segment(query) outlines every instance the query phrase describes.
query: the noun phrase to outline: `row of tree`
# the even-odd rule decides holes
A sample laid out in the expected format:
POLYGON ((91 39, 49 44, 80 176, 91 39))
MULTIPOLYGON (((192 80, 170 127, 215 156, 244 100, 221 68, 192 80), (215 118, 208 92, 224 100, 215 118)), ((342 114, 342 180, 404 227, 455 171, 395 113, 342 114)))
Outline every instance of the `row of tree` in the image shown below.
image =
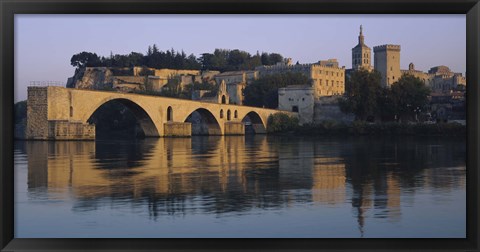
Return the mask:
POLYGON ((209 70, 215 70, 223 72, 226 71, 253 70, 255 67, 263 65, 273 65, 279 62, 283 61, 283 56, 279 54, 275 53, 265 53, 260 54, 258 51, 253 57, 250 53, 236 49, 234 50, 219 49, 215 49, 214 53, 204 53, 199 59, 202 65, 202 69, 209 70))
POLYGON ((340 106, 343 112, 352 113, 355 115, 357 120, 366 121, 372 121, 379 118, 384 121, 400 120, 402 121, 415 120, 420 113, 425 110, 425 107, 428 103, 428 96, 430 91, 420 79, 410 75, 404 75, 389 88, 382 87, 381 82, 381 75, 378 71, 369 72, 365 70, 352 72, 351 77, 346 80, 345 91, 345 96, 340 99, 340 106))
POLYGON ((193 54, 187 55, 184 51, 178 52, 173 49, 161 52, 155 44, 153 46, 149 46, 146 55, 136 52, 132 52, 126 55, 115 54, 111 53, 109 57, 99 56, 95 53, 87 52, 83 52, 73 55, 71 59, 71 65, 78 68, 89 67, 122 67, 143 66, 160 69, 162 68, 177 69, 200 70, 234 71, 235 70, 253 70, 256 66, 265 65, 272 65, 283 60, 283 56, 276 53, 258 53, 252 56, 247 52, 236 49, 235 50, 215 49, 213 53, 203 53, 199 59, 193 54))

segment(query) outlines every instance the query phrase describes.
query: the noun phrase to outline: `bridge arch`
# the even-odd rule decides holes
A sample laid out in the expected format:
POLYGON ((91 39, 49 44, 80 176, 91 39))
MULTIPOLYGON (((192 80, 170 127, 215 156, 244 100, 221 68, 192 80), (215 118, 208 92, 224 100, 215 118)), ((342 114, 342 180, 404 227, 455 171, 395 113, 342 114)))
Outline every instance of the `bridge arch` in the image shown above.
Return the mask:
POLYGON ((242 121, 245 125, 245 133, 247 134, 249 133, 262 134, 266 133, 266 123, 258 113, 254 111, 251 111, 245 115, 242 119, 242 121))
POLYGON ((192 135, 222 135, 222 127, 217 119, 214 114, 210 110, 203 108, 198 108, 187 115, 183 122, 188 122, 192 123, 192 135))
POLYGON ((111 103, 116 102, 121 104, 125 106, 129 110, 130 110, 136 119, 144 133, 146 137, 155 137, 160 136, 159 130, 152 119, 151 115, 141 106, 137 103, 129 99, 125 98, 107 98, 109 99, 102 100, 99 104, 95 105, 91 111, 87 111, 84 116, 83 119, 84 122, 89 122, 93 119, 92 117, 103 105, 111 103))

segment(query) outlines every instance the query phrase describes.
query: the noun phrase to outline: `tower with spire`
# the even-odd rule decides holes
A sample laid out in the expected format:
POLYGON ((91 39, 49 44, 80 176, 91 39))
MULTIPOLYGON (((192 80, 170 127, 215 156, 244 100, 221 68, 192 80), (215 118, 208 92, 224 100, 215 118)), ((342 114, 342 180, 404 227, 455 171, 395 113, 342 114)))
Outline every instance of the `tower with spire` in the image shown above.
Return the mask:
POLYGON ((353 48, 352 49, 352 69, 357 70, 362 68, 367 70, 371 70, 371 50, 364 42, 363 28, 361 24, 360 27, 360 32, 358 38, 358 44, 353 48))

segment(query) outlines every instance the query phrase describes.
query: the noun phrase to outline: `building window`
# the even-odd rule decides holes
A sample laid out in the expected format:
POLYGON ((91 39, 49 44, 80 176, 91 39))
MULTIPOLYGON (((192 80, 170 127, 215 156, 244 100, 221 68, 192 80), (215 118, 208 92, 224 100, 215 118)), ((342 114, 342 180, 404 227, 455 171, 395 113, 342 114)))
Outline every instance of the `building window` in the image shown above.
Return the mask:
POLYGON ((234 118, 238 118, 238 112, 236 109, 234 112, 234 118))
POLYGON ((74 107, 70 106, 70 117, 73 117, 73 108, 74 107))
POLYGON ((227 110, 227 119, 228 121, 231 120, 231 111, 229 110, 227 110))
POLYGON ((169 106, 167 109, 167 121, 173 121, 173 111, 172 107, 169 106))
POLYGON ((292 106, 292 112, 298 112, 298 106, 292 106))
POLYGON ((223 118, 224 114, 223 116, 223 109, 221 109, 220 112, 220 118, 223 118))

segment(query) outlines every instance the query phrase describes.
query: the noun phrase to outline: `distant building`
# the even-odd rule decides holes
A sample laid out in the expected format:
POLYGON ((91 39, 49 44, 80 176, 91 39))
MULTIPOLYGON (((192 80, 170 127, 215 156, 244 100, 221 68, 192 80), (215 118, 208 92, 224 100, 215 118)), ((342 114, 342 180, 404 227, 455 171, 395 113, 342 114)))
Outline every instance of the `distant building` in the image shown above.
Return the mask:
POLYGON ((358 44, 353 48, 352 49, 352 69, 356 70, 360 69, 364 69, 370 71, 372 70, 371 63, 371 50, 364 42, 363 29, 361 25, 360 28, 360 32, 358 38, 358 44))
POLYGON ((389 87, 401 77, 400 64, 400 45, 386 44, 388 45, 374 46, 374 69, 380 73, 382 77, 381 84, 384 87, 389 87))
POLYGON ((461 120, 466 120, 466 107, 465 92, 452 91, 447 93, 445 92, 437 93, 439 92, 432 93, 429 97, 429 104, 427 110, 430 112, 432 119, 440 121, 461 120))
POLYGON ((402 75, 406 74, 411 75, 420 79, 426 86, 430 86, 430 82, 431 82, 433 76, 432 75, 419 70, 417 70, 415 69, 415 65, 412 63, 409 64, 409 69, 407 70, 401 70, 402 75))
POLYGON ((284 88, 280 88, 278 92, 278 109, 287 111, 298 112, 300 124, 311 123, 313 122, 314 108, 314 90, 312 86, 306 85, 292 85, 284 88))
POLYGON ((422 71, 416 70, 414 64, 410 62, 408 70, 401 70, 402 74, 409 74, 414 76, 418 78, 424 82, 427 87, 430 87, 433 93, 448 93, 452 91, 460 89, 464 89, 466 85, 466 79, 461 73, 457 73, 453 72, 446 66, 440 66, 432 67, 427 73, 422 71))
POLYGON ((322 96, 342 95, 345 91, 345 67, 340 68, 337 59, 320 60, 319 62, 311 64, 292 64, 290 59, 286 59, 285 62, 280 62, 272 66, 261 66, 256 68, 258 71, 260 76, 289 72, 296 72, 301 73, 309 78, 312 82, 312 86, 314 89, 314 97, 317 99, 322 96))
POLYGON ((227 92, 230 98, 230 102, 233 104, 242 105, 244 100, 244 96, 243 92, 246 86, 254 81, 258 79, 258 71, 229 71, 227 72, 219 73, 214 76, 216 83, 220 83, 225 82, 226 84, 227 92))
POLYGON ((218 103, 225 104, 229 104, 230 102, 230 97, 227 91, 227 87, 225 83, 225 81, 222 81, 219 86, 218 91, 202 90, 194 90, 192 93, 192 100, 198 100, 204 102, 218 103))
POLYGON ((440 92, 448 92, 456 89, 460 86, 466 86, 466 78, 460 73, 455 73, 451 71, 448 67, 444 66, 439 66, 429 69, 428 73, 434 76, 430 82, 430 86, 433 91, 440 92))
POLYGON ((238 83, 231 83, 226 85, 227 89, 227 92, 229 96, 229 100, 231 104, 242 105, 243 105, 244 99, 244 90, 247 84, 245 82, 242 82, 238 83))
POLYGON ((231 84, 235 84, 242 83, 249 84, 253 81, 257 79, 258 79, 258 71, 229 71, 217 74, 216 74, 214 78, 217 83, 221 83, 221 81, 225 81, 227 85, 231 84))

